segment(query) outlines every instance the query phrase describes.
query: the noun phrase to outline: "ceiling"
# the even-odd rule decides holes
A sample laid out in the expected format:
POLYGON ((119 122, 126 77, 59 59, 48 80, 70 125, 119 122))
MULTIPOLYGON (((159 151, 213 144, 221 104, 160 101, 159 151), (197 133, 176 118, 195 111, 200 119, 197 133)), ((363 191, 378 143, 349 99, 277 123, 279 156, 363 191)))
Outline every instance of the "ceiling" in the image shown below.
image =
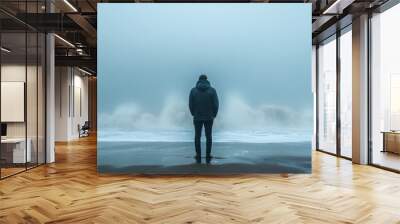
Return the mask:
MULTIPOLYGON (((9 33, 3 38, 9 38, 17 42, 22 40, 17 33, 23 31, 27 28, 31 31, 48 32, 54 32, 59 36, 56 38, 56 65, 67 65, 84 67, 94 72, 96 71, 96 66, 97 48, 96 44, 97 38, 97 3, 107 2, 108 3, 145 3, 154 2, 159 3, 182 2, 225 2, 246 3, 250 2, 257 3, 312 3, 312 10, 313 38, 314 43, 334 32, 336 28, 332 29, 339 20, 346 21, 346 19, 351 23, 351 17, 376 7, 388 0, 246 0, 232 0, 228 1, 220 0, 190 0, 186 1, 178 0, 75 0, 47 0, 47 7, 46 0, 1 0, 0 5, 0 14, 1 30, 5 33, 9 33)), ((342 25, 346 25, 346 22, 342 22, 342 25)))

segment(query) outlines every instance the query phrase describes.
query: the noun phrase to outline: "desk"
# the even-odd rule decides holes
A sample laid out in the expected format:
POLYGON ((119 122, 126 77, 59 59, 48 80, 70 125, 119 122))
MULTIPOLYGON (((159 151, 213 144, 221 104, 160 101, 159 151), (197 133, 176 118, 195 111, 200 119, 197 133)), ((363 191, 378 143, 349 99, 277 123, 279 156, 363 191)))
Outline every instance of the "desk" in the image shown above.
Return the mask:
POLYGON ((383 148, 382 152, 390 152, 398 154, 400 154, 400 132, 396 131, 385 131, 380 133, 384 134, 383 135, 383 148))
POLYGON ((16 164, 21 163, 31 162, 31 139, 28 138, 27 141, 28 143, 25 152, 25 138, 8 138, 4 139, 1 139, 2 148, 2 156, 7 162, 16 164), (12 146, 11 148, 9 147, 12 146))

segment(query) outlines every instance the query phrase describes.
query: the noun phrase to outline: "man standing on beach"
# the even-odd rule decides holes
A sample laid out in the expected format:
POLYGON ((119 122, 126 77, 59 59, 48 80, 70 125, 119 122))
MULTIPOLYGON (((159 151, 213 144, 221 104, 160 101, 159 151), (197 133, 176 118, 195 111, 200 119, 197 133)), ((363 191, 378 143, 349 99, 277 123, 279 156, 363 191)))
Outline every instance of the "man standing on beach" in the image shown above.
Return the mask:
POLYGON ((189 98, 189 107, 193 120, 195 131, 195 146, 196 154, 195 158, 197 163, 201 163, 201 144, 200 142, 203 125, 205 127, 206 143, 206 162, 210 163, 212 156, 211 157, 212 139, 212 130, 213 122, 218 113, 219 103, 217 93, 215 89, 211 86, 205 74, 201 74, 197 82, 195 87, 191 90, 189 98))

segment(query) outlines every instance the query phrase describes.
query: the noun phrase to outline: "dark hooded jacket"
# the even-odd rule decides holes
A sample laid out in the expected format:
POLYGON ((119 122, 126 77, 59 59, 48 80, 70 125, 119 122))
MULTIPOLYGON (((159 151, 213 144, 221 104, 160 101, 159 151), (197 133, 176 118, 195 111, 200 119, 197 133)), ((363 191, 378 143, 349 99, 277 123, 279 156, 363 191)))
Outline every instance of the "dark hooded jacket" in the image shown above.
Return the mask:
POLYGON ((196 87, 192 88, 189 98, 189 108, 194 120, 213 120, 217 116, 219 105, 218 97, 216 91, 210 84, 208 80, 199 80, 196 85, 196 87))

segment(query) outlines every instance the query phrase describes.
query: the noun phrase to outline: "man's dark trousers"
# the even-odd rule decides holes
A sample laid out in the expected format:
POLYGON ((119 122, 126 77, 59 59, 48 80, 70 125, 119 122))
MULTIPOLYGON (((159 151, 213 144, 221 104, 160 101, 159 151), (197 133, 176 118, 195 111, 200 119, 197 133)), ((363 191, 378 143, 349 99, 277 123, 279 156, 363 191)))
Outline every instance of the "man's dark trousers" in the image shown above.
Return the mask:
POLYGON ((201 157, 201 143, 200 139, 201 139, 202 130, 203 124, 205 128, 206 144, 206 157, 211 157, 212 139, 212 132, 213 120, 194 120, 195 132, 195 141, 196 157, 199 158, 201 157))

